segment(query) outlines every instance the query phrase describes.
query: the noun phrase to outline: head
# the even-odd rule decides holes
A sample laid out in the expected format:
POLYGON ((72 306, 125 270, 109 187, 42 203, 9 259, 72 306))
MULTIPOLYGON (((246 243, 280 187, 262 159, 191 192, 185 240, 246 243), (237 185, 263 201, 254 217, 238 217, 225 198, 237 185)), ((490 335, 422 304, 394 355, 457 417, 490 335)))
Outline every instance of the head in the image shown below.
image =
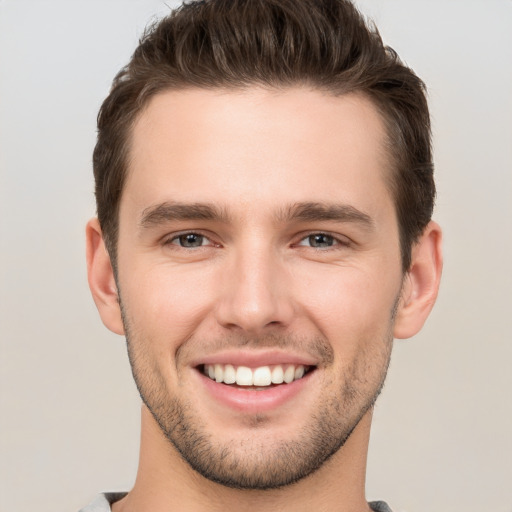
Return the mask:
POLYGON ((99 225, 93 220, 88 229, 89 281, 104 323, 115 332, 126 335, 133 373, 153 427, 170 441, 166 446, 212 482, 245 489, 268 489, 294 483, 325 468, 327 461, 365 438, 372 407, 383 385, 394 337, 408 337, 419 330, 434 302, 440 273, 439 229, 430 222, 434 192, 430 148, 429 118, 422 83, 381 41, 376 31, 369 29, 351 3, 341 0, 211 0, 187 4, 148 30, 127 67, 120 72, 100 112, 98 141, 94 156, 99 225))
POLYGON ((404 66, 394 51, 384 45, 376 29, 366 24, 364 18, 349 1, 287 0, 250 1, 242 0, 191 1, 148 29, 128 64, 118 74, 98 116, 98 140, 93 156, 98 217, 112 262, 116 269, 119 207, 129 167, 132 127, 152 98, 161 91, 192 88, 209 89, 243 89, 253 86, 283 89, 295 86, 307 86, 335 96, 358 93, 368 98, 379 112, 386 127, 386 144, 389 161, 388 185, 394 200, 399 229, 403 272, 410 268, 411 248, 431 219, 435 197, 429 112, 423 83, 409 67, 404 66))

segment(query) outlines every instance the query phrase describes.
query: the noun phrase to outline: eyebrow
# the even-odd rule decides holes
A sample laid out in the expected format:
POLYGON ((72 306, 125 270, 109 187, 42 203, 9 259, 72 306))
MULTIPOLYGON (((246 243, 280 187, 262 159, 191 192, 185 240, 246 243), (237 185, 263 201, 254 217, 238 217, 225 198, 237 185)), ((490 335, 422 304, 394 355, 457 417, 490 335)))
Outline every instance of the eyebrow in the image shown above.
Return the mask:
POLYGON ((227 222, 228 216, 225 210, 213 205, 205 203, 191 203, 166 202, 146 208, 142 211, 141 218, 139 223, 141 228, 147 228, 165 223, 166 222, 178 220, 215 220, 227 222))
MULTIPOLYGON (((279 210, 275 216, 276 222, 285 222, 300 221, 304 222, 329 221, 356 223, 367 229, 374 229, 374 221, 369 215, 348 204, 317 202, 298 202, 279 210)), ((141 228, 149 228, 173 221, 196 220, 208 220, 228 223, 230 219, 226 209, 209 203, 194 203, 165 202, 143 209, 139 223, 141 228)))
POLYGON ((300 202, 282 210, 277 216, 278 220, 302 221, 306 222, 323 221, 331 221, 355 223, 360 225, 368 229, 373 229, 375 226, 373 219, 369 215, 350 205, 346 204, 317 202, 300 202))

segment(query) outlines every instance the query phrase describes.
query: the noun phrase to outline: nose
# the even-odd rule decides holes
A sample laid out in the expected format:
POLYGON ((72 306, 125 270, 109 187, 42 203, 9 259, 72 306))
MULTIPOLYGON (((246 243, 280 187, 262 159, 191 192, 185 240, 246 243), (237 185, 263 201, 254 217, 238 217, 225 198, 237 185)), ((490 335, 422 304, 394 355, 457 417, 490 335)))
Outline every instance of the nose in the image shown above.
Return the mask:
POLYGON ((232 330, 240 330, 255 335, 271 328, 288 326, 293 318, 294 310, 289 275, 278 255, 266 246, 259 249, 240 251, 232 256, 223 273, 218 302, 216 308, 217 321, 222 327, 232 330))

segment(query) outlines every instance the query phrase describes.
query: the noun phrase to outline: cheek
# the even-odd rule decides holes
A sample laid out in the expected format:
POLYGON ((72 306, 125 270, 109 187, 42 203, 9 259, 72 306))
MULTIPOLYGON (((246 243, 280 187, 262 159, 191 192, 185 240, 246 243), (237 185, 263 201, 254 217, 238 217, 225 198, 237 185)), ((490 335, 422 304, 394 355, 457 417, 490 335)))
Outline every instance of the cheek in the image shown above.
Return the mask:
POLYGON ((303 284, 303 305, 314 322, 318 325, 325 336, 331 340, 342 339, 344 349, 349 350, 351 346, 358 345, 366 340, 370 341, 376 338, 382 338, 389 332, 392 312, 397 292, 397 283, 389 278, 379 279, 375 272, 370 273, 360 269, 340 267, 331 269, 322 276, 317 275, 314 279, 308 279, 303 284))
POLYGON ((364 394, 373 395, 381 385, 386 373, 392 346, 392 313, 396 292, 389 284, 367 276, 363 277, 360 273, 351 273, 347 271, 339 280, 332 279, 324 289, 323 293, 316 296, 315 308, 310 310, 312 321, 333 348, 334 356, 334 363, 331 369, 330 378, 333 386, 344 388, 344 402, 346 406, 364 394))
POLYGON ((166 343, 184 337, 197 326, 206 313, 214 299, 212 295, 213 283, 209 272, 199 272, 192 268, 178 268, 163 264, 157 264, 149 267, 139 268, 135 266, 130 269, 131 279, 125 279, 122 288, 122 296, 131 320, 137 328, 153 335, 166 343))
POLYGON ((367 310, 382 308, 382 304, 388 301, 392 294, 390 284, 386 279, 379 279, 376 272, 369 272, 362 268, 337 266, 328 268, 322 269, 313 269, 317 272, 305 268, 301 286, 304 291, 304 296, 309 296, 309 302, 319 310, 344 312, 364 315, 367 310))

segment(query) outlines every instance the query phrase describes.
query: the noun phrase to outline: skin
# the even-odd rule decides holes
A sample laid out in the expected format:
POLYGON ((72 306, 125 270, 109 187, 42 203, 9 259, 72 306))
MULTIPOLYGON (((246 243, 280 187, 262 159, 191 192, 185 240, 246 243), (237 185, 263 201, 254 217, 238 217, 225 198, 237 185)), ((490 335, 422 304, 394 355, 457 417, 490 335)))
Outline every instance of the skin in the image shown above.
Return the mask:
POLYGON ((385 181, 391 167, 384 149, 385 132, 381 118, 369 100, 357 95, 335 97, 306 88, 271 90, 253 87, 242 91, 190 90, 162 92, 152 99, 133 127, 130 167, 121 202, 117 282, 95 218, 87 226, 89 283, 103 322, 114 332, 127 335, 132 369, 143 399, 141 453, 136 485, 126 498, 114 505, 114 511, 292 510, 355 511, 369 510, 363 492, 372 407, 386 375, 393 338, 411 337, 421 328, 436 299, 442 265, 440 228, 432 221, 413 249, 411 271, 402 275, 398 230, 393 201, 385 181), (254 357, 276 360, 306 360, 314 369, 290 397, 266 409, 252 393, 252 406, 239 409, 219 400, 197 368, 205 361, 223 362, 254 357), (214 476, 205 477, 203 468, 179 455, 194 453, 193 440, 208 450, 196 458, 213 463, 214 476), (242 478, 253 490, 231 488, 227 478, 242 478), (200 204, 201 218, 193 218, 190 206, 200 204), (279 476, 279 488, 262 490, 270 485, 279 476), (200 247, 182 247, 190 239, 200 247), (316 459, 318 468, 304 463, 316 459), (298 458, 289 452, 301 448, 298 458))

